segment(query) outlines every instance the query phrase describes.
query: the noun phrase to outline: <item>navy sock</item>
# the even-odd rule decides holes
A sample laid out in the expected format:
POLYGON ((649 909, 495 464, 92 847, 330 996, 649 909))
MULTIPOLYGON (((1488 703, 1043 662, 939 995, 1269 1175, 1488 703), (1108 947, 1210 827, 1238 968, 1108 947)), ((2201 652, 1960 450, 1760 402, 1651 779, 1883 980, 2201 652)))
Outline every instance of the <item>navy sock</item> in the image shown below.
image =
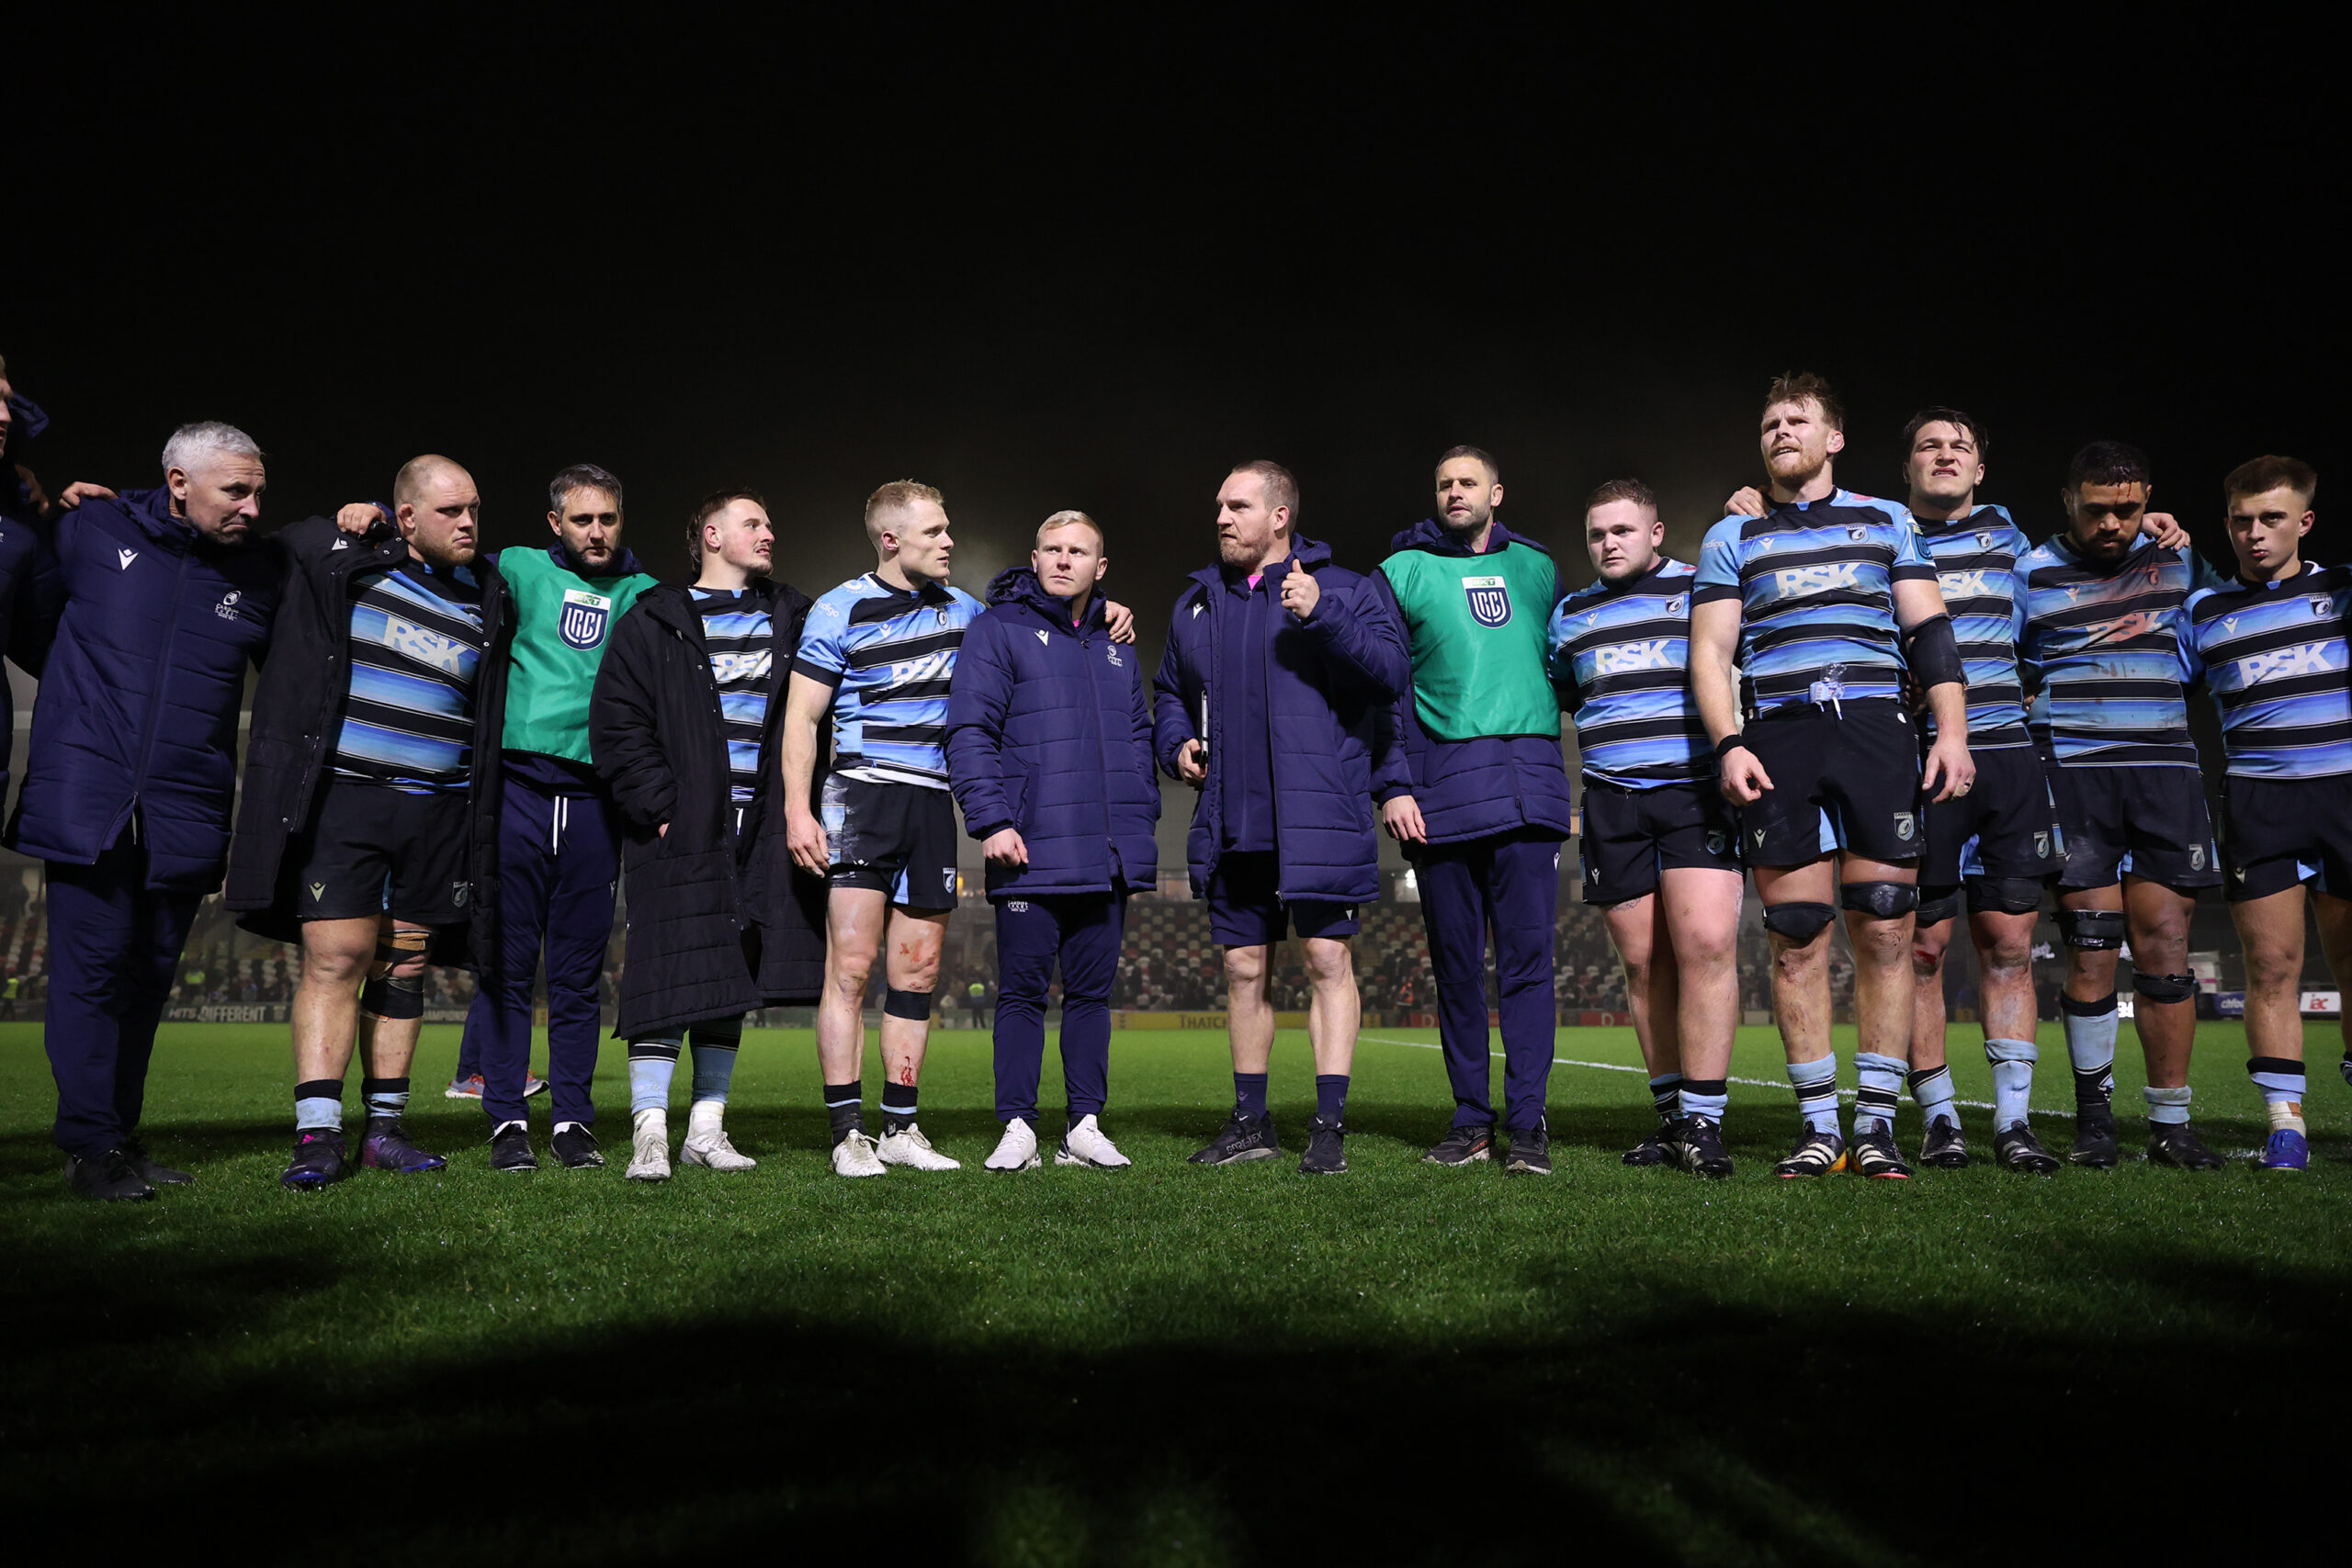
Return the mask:
POLYGON ((829 1117, 831 1142, 838 1145, 850 1133, 864 1131, 862 1109, 862 1080, 852 1080, 843 1084, 824 1086, 823 1096, 829 1117))
POLYGON ((914 1085, 886 1085, 881 1096, 880 1108, 885 1135, 893 1134, 917 1122, 918 1090, 914 1085))
POLYGON ((1336 1123, 1342 1120, 1346 1099, 1351 1080, 1348 1075, 1318 1075, 1316 1078, 1317 1103, 1317 1116, 1327 1122, 1336 1123))
POLYGON ((1264 1073, 1246 1074, 1236 1072, 1234 1077, 1237 1113, 1246 1117, 1261 1118, 1267 1114, 1267 1095, 1268 1075, 1264 1073))
POLYGON ((1647 1080, 1655 1109, 1662 1124, 1671 1122, 1680 1114, 1679 1091, 1685 1078, 1679 1070, 1652 1077, 1647 1080))

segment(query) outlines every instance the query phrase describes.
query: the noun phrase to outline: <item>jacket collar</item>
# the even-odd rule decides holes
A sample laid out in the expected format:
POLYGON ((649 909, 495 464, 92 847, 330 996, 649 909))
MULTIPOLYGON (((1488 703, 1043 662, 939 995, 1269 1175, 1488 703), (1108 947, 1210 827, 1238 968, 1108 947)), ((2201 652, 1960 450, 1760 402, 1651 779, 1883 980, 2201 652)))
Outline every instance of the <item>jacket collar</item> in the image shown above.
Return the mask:
MULTIPOLYGON (((1295 533, 1290 559, 1302 569, 1312 572, 1330 564, 1332 558, 1330 547, 1326 544, 1295 533)), ((1224 586, 1227 581, 1225 566, 1217 562, 1189 575, 1193 580, 1212 590, 1224 586)))
POLYGON ((192 524, 173 514, 167 488, 124 491, 119 498, 123 510, 139 528, 160 546, 184 553, 195 549, 201 536, 192 524))
POLYGON ((588 581, 602 581, 639 574, 643 570, 641 565, 627 547, 620 547, 607 564, 600 569, 594 569, 577 557, 561 539, 558 537, 548 547, 548 554, 555 565, 588 581))
MULTIPOLYGON (((635 602, 663 626, 699 641, 703 635, 701 615, 690 583, 660 582, 647 588, 635 602)), ((779 596, 775 582, 765 577, 753 577, 746 587, 748 592, 772 609, 779 596)))
MULTIPOLYGON (((1439 520, 1430 517, 1396 534, 1388 545, 1392 555, 1412 549, 1450 556, 1465 556, 1469 554, 1461 536, 1439 520)), ((1513 533, 1498 518, 1491 522, 1487 549, 1482 554, 1498 554, 1516 543, 1549 555, 1549 551, 1536 541, 1513 533)))
POLYGON ((1015 567, 1001 571, 989 583, 987 597, 991 607, 1018 604, 1065 633, 1076 635, 1095 629, 1105 623, 1104 599, 1099 590, 1091 596, 1083 622, 1072 624, 1067 601, 1046 593, 1030 567, 1015 567))

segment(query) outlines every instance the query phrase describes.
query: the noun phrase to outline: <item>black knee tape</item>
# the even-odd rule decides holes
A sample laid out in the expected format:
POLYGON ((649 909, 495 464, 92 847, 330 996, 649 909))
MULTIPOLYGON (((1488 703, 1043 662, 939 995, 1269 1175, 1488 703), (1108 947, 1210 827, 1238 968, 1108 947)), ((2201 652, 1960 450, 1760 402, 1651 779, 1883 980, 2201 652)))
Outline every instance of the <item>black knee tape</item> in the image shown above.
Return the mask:
POLYGON ((1919 891, 1915 885, 1889 882, 1858 882, 1842 885, 1840 892, 1841 904, 1846 909, 1865 913, 1876 919, 1895 919, 1918 908, 1919 891))
POLYGON ((1960 910, 1960 890, 1957 886, 1930 889, 1921 893, 1917 908, 1917 924, 1921 927, 1935 925, 1955 918, 1960 910))
POLYGON ((2127 923, 2124 912, 2109 910, 2078 910, 2061 908, 2056 917, 2063 938, 2067 945, 2084 951, 2119 951, 2126 935, 2127 923))
POLYGON ((424 1010, 423 976, 389 974, 365 982, 360 996, 360 1008, 369 1015, 384 1021, 421 1019, 424 1010))
POLYGON ((2117 1012, 2117 998, 2115 993, 2109 992, 2105 997, 2089 1001, 2081 1001, 2070 996, 2061 995, 2060 1001, 2063 1013, 2068 1016, 2090 1018, 2103 1017, 2117 1012))
POLYGON ((2014 915, 2035 913, 2040 909, 2043 894, 2043 882, 2036 878, 1974 876, 1966 880, 1968 905, 1972 914, 1990 911, 2014 915))
POLYGON ((1767 908, 1763 916, 1763 923, 1767 930, 1800 944, 1808 943, 1836 919, 1836 911, 1829 904, 1816 902, 1793 902, 1767 908))
POLYGON ((2160 1003, 2176 1003, 2189 1000, 2195 996, 2199 986, 2194 974, 2169 976, 2151 975, 2134 970, 2132 987, 2138 994, 2151 1001, 2160 1003))
POLYGON ((883 1010, 886 1016, 915 1021, 927 1021, 931 1015, 933 992, 904 990, 887 987, 883 1010))

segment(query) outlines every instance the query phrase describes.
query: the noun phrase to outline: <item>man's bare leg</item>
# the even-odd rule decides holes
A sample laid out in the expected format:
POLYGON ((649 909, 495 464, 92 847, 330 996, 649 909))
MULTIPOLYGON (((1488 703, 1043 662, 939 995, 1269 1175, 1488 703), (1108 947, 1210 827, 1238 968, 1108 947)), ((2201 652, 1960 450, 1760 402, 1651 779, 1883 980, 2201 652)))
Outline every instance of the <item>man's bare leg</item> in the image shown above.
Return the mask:
POLYGON ((1986 908, 1969 917, 1978 960, 1980 1008, 1986 1055, 1994 1084, 1996 1157, 2005 1168, 2030 1174, 2049 1174, 2057 1165, 2031 1135, 2029 1114, 2034 1066, 2038 1059, 2038 1010, 2031 976, 2031 953, 2038 912, 2013 913, 1986 908), (2021 1130, 2022 1138, 2005 1136, 2021 1130))
POLYGON ((2151 1161, 2186 1168, 2217 1169, 2222 1162, 2189 1131, 2190 1096, 2188 1078, 2195 1031, 2196 977, 2188 970, 2187 942, 2194 896, 2148 879, 2126 874, 2122 888, 2134 965, 2135 1022, 2145 1063, 2151 1161))
POLYGON ((1629 1010, 1647 1074, 1648 1087, 1659 1127, 1621 1156, 1627 1165, 1645 1167, 1674 1163, 1679 1156, 1670 1134, 1680 1114, 1680 1093, 1684 1081, 1679 1043, 1679 975, 1662 897, 1656 892, 1606 907, 1603 918, 1624 974, 1629 1010))
POLYGON ((2305 891, 2301 884, 2265 897, 2230 904, 2240 939, 2246 976, 2245 1027, 2249 1049, 2248 1075, 2264 1098, 2269 1130, 2259 1163, 2266 1168, 2303 1169, 2308 1168, 2308 1133, 2301 1109, 2307 1085, 2300 994, 2306 946, 2305 891))
POLYGON ((1843 1167, 1844 1143, 1838 1105, 1835 1059, 1831 1053, 1831 998, 1828 976, 1828 955, 1836 917, 1837 877, 1832 859, 1826 855, 1802 866, 1754 868, 1773 957, 1772 995, 1790 1079, 1806 1131, 1797 1148, 1775 1171, 1787 1176, 1817 1175, 1843 1167))
POLYGON ((949 912, 891 908, 887 918, 886 1002, 879 1030, 879 1047, 885 1079, 880 1106, 886 1160, 890 1157, 888 1142, 901 1132, 913 1133, 917 1120, 919 1078, 927 1046, 929 1023, 949 912))
POLYGON ((1235 1089, 1234 1108, 1225 1127, 1204 1146, 1188 1157, 1191 1163, 1219 1165, 1274 1157, 1281 1150, 1267 1108, 1267 1075, 1273 1033, 1273 1010, 1267 990, 1271 954, 1269 944, 1225 946, 1223 955, 1227 986, 1227 1026, 1235 1089))
POLYGON ((1361 999, 1352 967, 1351 943, 1347 937, 1300 937, 1303 963, 1310 983, 1309 1034, 1315 1064, 1317 1110, 1309 1130, 1309 1146, 1300 1169, 1310 1174, 1336 1174, 1347 1168, 1341 1152, 1345 1106, 1360 1021, 1361 999))
POLYGON ((815 1020, 815 1032, 836 1171, 854 1175, 879 1175, 879 1163, 872 1156, 863 1118, 862 1075, 865 1043, 862 1009, 888 916, 888 895, 878 890, 837 886, 829 890, 827 904, 827 943, 823 982, 815 1020))
POLYGON ((1678 1154, 1685 1169, 1711 1178, 1730 1175, 1733 1165, 1721 1148, 1719 1129, 1728 1103, 1727 1074, 1738 1014, 1736 948, 1743 880, 1738 873, 1702 867, 1664 869, 1658 894, 1663 944, 1676 966, 1676 1054, 1682 1072, 1678 1108, 1684 1120, 1685 1141, 1678 1154))
POLYGON ((1858 1165, 1868 1174, 1900 1178, 1910 1174, 1894 1154, 1892 1134, 1911 1044, 1916 991, 1911 962, 1917 863, 1887 863, 1850 853, 1841 854, 1841 902, 1855 897, 1871 907, 1845 908, 1846 928, 1855 964, 1855 1016, 1858 1036, 1856 1059, 1858 1085, 1854 1128, 1858 1165))

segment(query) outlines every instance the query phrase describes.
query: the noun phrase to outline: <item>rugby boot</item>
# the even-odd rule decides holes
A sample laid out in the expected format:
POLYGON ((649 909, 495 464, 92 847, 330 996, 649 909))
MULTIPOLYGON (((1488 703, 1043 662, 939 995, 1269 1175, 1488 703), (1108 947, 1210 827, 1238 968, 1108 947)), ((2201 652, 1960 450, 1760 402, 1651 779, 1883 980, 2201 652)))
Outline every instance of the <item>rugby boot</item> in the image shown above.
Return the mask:
POLYGON ((551 1155, 566 1168, 577 1169, 601 1168, 606 1163, 592 1130, 585 1123, 568 1122, 557 1125, 551 1136, 551 1155))
POLYGON ((156 1198, 156 1190, 133 1168, 124 1149, 116 1148, 93 1156, 67 1156, 65 1170, 70 1189, 75 1196, 95 1201, 142 1201, 156 1198))
POLYGON ((1727 1178, 1734 1173, 1735 1166, 1723 1143, 1720 1123, 1709 1117, 1694 1115, 1684 1120, 1679 1145, 1681 1168, 1692 1174, 1711 1179, 1727 1178))
POLYGON ((1810 1178, 1822 1176, 1847 1169, 1849 1162, 1845 1139, 1837 1131, 1817 1131, 1807 1125, 1789 1155, 1774 1167, 1774 1175, 1785 1179, 1810 1178))
POLYGON ((193 1184, 196 1179, 193 1174, 162 1166, 149 1156, 141 1142, 134 1137, 125 1141, 121 1146, 126 1161, 136 1175, 154 1186, 193 1184))
POLYGON ((625 1171, 625 1179, 650 1182, 667 1181, 673 1173, 668 1143, 666 1109, 654 1107, 633 1112, 631 1159, 625 1171))
POLYGON ((2001 1168, 2017 1173, 2041 1175, 2055 1174, 2061 1168, 2061 1162, 2043 1146, 2025 1122, 2019 1122, 1996 1132, 1995 1145, 1995 1163, 2001 1168))
POLYGON ((874 1140, 863 1128, 853 1128, 832 1145, 831 1156, 833 1171, 838 1176, 854 1179, 885 1176, 888 1168, 876 1155, 874 1140))
POLYGON ((1210 1143, 1186 1158, 1189 1163, 1216 1166, 1276 1157, 1283 1152, 1271 1116, 1247 1117, 1237 1111, 1210 1143))
POLYGON ((936 1150, 915 1122, 908 1122, 894 1131, 887 1130, 876 1145, 876 1153, 884 1163, 923 1171, 942 1171, 960 1169, 960 1162, 936 1150))
POLYGON ((1067 1129, 1055 1156, 1057 1165, 1084 1166, 1101 1168, 1120 1168, 1132 1165, 1131 1159, 1123 1154, 1101 1130, 1095 1114, 1088 1112, 1067 1129))
POLYGON ((983 1162, 983 1168, 989 1171, 1014 1172, 1038 1169, 1042 1163, 1035 1131, 1026 1119, 1016 1116, 1005 1123, 998 1145, 983 1162))
POLYGON ((2309 1146, 2306 1134, 2289 1128, 2276 1128, 2269 1133, 2264 1147, 2254 1159, 2256 1169, 2269 1171, 2305 1171, 2309 1166, 2309 1146))
POLYGON ((2101 1106, 2095 1109, 2086 1107, 2079 1109, 2074 1144, 2066 1157, 2069 1163, 2098 1169, 2113 1169, 2120 1160, 2120 1149, 2111 1111, 2101 1106))
POLYGON ((1449 1167, 1461 1167, 1471 1163, 1489 1161, 1492 1153, 1494 1129, 1490 1122, 1453 1127, 1442 1139, 1425 1153, 1422 1162, 1449 1167))
POLYGON ((1911 1168, 1902 1160, 1891 1129, 1883 1121, 1864 1120, 1857 1127, 1849 1151, 1851 1168, 1866 1178, 1881 1179, 1908 1179, 1913 1174, 1911 1168))
POLYGON ((1534 1127, 1522 1129, 1506 1129, 1504 1135, 1507 1146, 1503 1166, 1504 1174, 1510 1176, 1529 1175, 1548 1177, 1554 1172, 1549 1149, 1548 1126, 1540 1121, 1534 1127))
POLYGON ((510 1172, 537 1171, 538 1163, 530 1145, 527 1125, 522 1121, 505 1122, 494 1131, 490 1145, 490 1167, 493 1171, 510 1172))
POLYGON ((1676 1118, 1660 1124, 1657 1130, 1621 1156, 1622 1162, 1628 1167, 1647 1168, 1678 1166, 1680 1159, 1679 1143, 1683 1119, 1676 1118))
POLYGON ((2217 1170, 2222 1168, 2222 1161, 2199 1140, 2187 1122, 2174 1123, 2151 1123, 2147 1156, 2151 1163, 2188 1170, 2217 1170))
POLYGON ((370 1118, 367 1124, 361 1149, 362 1167, 389 1170, 402 1174, 413 1174, 443 1169, 447 1164, 445 1157, 422 1150, 408 1138, 399 1118, 370 1118))
POLYGON ((345 1175, 345 1145, 340 1131, 312 1129, 299 1132, 292 1160, 280 1177, 281 1185, 295 1190, 320 1190, 345 1175))
POLYGON ((1967 1168, 1971 1158, 1960 1127, 1951 1117, 1939 1116, 1928 1125, 1918 1157, 1922 1165, 1939 1169, 1959 1169, 1967 1168))
POLYGON ((708 1100, 695 1101, 690 1106, 687 1134, 680 1150, 679 1164, 699 1166, 718 1172, 738 1172, 755 1168, 757 1161, 735 1148, 723 1127, 723 1102, 708 1100))
POLYGON ((1348 1169, 1343 1145, 1345 1130, 1340 1122, 1317 1115, 1310 1121, 1308 1130, 1308 1146, 1299 1164, 1299 1172, 1309 1175, 1329 1175, 1344 1173, 1348 1169))

